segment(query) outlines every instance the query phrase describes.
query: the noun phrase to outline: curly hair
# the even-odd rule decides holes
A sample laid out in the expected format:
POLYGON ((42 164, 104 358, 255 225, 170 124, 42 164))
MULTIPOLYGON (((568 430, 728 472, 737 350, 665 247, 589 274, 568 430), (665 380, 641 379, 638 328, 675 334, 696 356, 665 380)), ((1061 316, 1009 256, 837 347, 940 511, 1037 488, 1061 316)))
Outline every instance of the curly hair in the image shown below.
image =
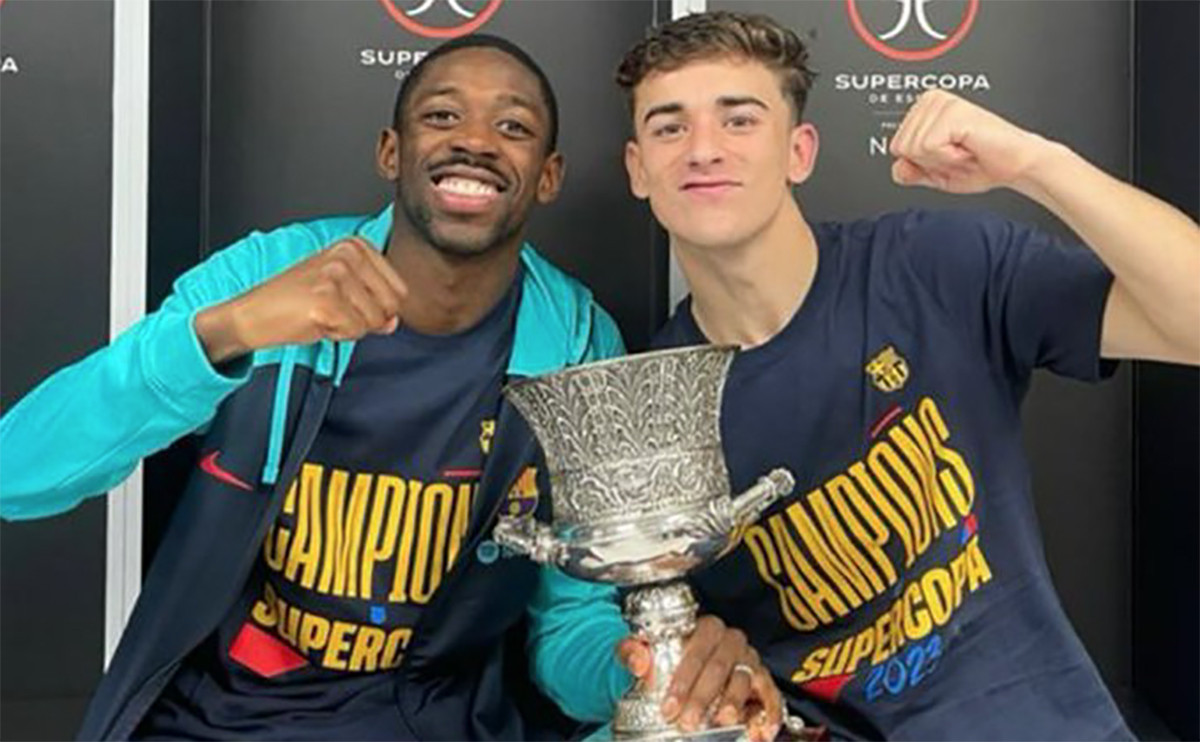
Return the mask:
POLYGON ((673 71, 695 61, 726 57, 760 62, 779 76, 785 98, 791 103, 795 120, 799 121, 816 74, 808 65, 808 50, 797 34, 767 16, 726 11, 714 11, 689 15, 650 29, 646 37, 632 48, 623 58, 616 72, 616 82, 626 93, 631 110, 634 102, 634 89, 651 73, 673 71))

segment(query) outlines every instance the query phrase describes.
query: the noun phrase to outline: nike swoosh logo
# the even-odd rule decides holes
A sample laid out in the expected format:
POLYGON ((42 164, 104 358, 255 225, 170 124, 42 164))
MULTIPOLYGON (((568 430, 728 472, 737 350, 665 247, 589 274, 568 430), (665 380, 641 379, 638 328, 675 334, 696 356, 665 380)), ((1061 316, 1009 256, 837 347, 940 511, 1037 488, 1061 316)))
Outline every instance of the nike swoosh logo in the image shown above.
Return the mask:
POLYGON ((199 468, 206 473, 227 484, 248 491, 253 491, 253 488, 233 474, 220 467, 216 462, 221 451, 213 451, 202 458, 199 464, 199 468))

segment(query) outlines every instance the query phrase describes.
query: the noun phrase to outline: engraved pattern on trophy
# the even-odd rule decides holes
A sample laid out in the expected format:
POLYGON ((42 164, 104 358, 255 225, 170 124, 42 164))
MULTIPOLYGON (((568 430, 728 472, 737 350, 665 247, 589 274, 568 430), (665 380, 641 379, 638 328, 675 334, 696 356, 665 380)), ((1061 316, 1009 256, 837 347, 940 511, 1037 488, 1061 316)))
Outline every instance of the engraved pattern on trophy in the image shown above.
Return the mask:
POLYGON ((654 663, 653 682, 639 684, 620 699, 612 725, 615 739, 685 739, 721 742, 744 739, 744 725, 685 734, 663 719, 660 709, 687 637, 695 626, 697 606, 683 576, 719 558, 735 545, 736 535, 794 487, 791 473, 776 468, 739 497, 732 496, 720 439, 719 416, 724 381, 736 350, 728 346, 699 346, 656 352, 588 364, 511 384, 504 392, 530 424, 546 454, 554 516, 552 525, 502 515, 492 534, 498 542, 541 563, 552 563, 578 578, 632 588, 625 595, 625 618, 650 647, 654 663))
POLYGON ((546 377, 511 384, 506 393, 533 428, 546 453, 557 520, 573 523, 594 523, 629 517, 631 507, 669 512, 687 504, 703 502, 729 492, 728 475, 720 449, 719 414, 722 386, 733 353, 719 350, 708 353, 681 353, 670 351, 644 354, 639 364, 610 361, 578 367, 554 375, 557 383, 544 383, 546 377), (643 496, 647 490, 654 492, 653 499, 643 496))

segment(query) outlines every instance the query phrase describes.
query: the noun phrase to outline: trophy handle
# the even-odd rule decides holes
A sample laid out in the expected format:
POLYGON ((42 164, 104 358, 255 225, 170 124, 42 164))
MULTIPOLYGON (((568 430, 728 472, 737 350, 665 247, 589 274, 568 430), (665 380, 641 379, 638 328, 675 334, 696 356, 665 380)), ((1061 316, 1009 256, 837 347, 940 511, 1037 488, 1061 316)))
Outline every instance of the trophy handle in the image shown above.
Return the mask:
POLYGON ((787 468, 775 468, 765 476, 759 478, 756 484, 737 497, 728 500, 728 508, 723 508, 727 514, 729 531, 742 528, 756 521, 763 512, 777 500, 791 493, 795 483, 794 477, 787 468))
POLYGON ((493 531, 493 538, 498 544, 541 564, 560 566, 566 561, 567 547, 554 536, 549 526, 539 522, 531 517, 500 516, 493 531))

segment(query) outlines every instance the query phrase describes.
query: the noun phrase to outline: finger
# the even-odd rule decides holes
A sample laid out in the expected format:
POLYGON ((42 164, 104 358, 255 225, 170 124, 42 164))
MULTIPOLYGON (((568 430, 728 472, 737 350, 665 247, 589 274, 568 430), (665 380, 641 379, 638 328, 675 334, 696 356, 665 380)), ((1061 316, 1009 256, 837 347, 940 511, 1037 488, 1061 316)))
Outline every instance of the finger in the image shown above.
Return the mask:
POLYGON ((748 665, 743 664, 734 666, 718 705, 715 720, 719 726, 730 726, 736 724, 743 718, 743 714, 752 691, 751 679, 753 674, 737 668, 748 665))
POLYGON ((724 632, 724 625, 720 620, 710 616, 704 616, 697 621, 697 627, 687 641, 683 655, 673 674, 667 695, 661 710, 665 720, 672 721, 679 715, 694 685, 711 655, 716 649, 721 636, 724 632))
POLYGON ((633 637, 627 637, 617 644, 617 653, 619 661, 636 677, 647 683, 653 682, 652 674, 653 664, 651 651, 645 643, 633 637))
POLYGON ((926 94, 923 98, 925 102, 921 118, 912 133, 912 140, 910 144, 910 155, 919 158, 927 158, 936 157, 937 152, 947 142, 943 141, 944 133, 948 130, 944 123, 947 110, 954 100, 948 96, 942 95, 926 94))
POLYGON ((688 695, 680 716, 680 724, 686 730, 690 731, 699 728, 705 717, 705 713, 717 700, 729 681, 730 675, 736 662, 745 655, 747 647, 745 636, 742 632, 735 630, 726 630, 717 648, 709 657, 688 695))
POLYGON ((390 290, 395 293, 401 301, 408 295, 408 288, 403 279, 383 254, 372 246, 370 242, 358 236, 355 240, 374 269, 384 281, 390 290))
POLYGON ((892 178, 895 183, 906 186, 915 186, 919 185, 932 186, 933 181, 929 174, 920 166, 908 158, 901 158, 894 161, 892 167, 892 178))
MULTIPOLYGON (((353 273, 361 281, 376 304, 382 309, 389 320, 400 315, 404 299, 407 295, 407 287, 386 259, 376 251, 368 241, 360 237, 350 237, 341 241, 334 246, 336 250, 335 258, 346 263, 353 273)), ((389 331, 394 330, 398 322, 391 322, 389 331)))
MULTIPOLYGON (((337 281, 330 277, 318 285, 314 291, 318 298, 317 306, 312 310, 312 319, 322 337, 335 340, 354 339, 362 336, 366 331, 367 321, 351 303, 347 302, 337 281)), ((339 263, 322 269, 324 274, 335 274, 346 269, 339 263)))
POLYGON ((389 283, 386 278, 370 261, 364 262, 358 276, 373 303, 378 306, 383 313, 385 322, 384 331, 389 333, 394 331, 399 324, 401 316, 403 298, 389 283))
POLYGON ((763 739, 772 739, 778 734, 783 722, 784 706, 782 695, 776 686, 768 670, 760 665, 760 672, 756 672, 751 681, 753 698, 762 706, 762 712, 754 718, 762 728, 763 739))
POLYGON ((915 131, 920 128, 924 120, 928 99, 927 94, 920 96, 917 100, 909 109, 896 132, 891 138, 889 145, 889 151, 893 156, 900 157, 909 156, 912 152, 912 142, 915 131))
POLYGON ((387 312, 375 298, 367 287, 361 275, 364 269, 360 266, 358 272, 348 272, 338 278, 338 286, 344 301, 348 303, 364 321, 363 332, 380 332, 394 324, 395 314, 387 312))

